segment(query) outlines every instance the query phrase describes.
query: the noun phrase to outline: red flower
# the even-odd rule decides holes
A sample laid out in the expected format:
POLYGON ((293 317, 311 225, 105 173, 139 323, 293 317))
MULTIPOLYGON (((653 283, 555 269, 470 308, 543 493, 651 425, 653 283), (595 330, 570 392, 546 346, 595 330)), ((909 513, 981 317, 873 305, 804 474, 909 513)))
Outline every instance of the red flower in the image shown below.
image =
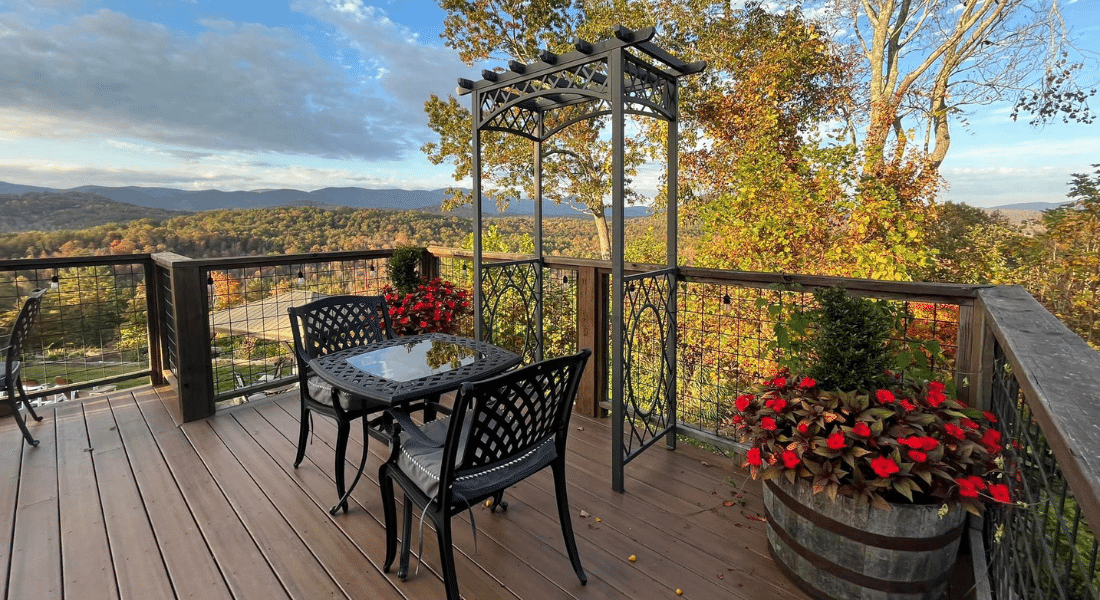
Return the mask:
POLYGON ((997 419, 993 412, 987 411, 983 411, 983 415, 985 419, 992 423, 997 423, 997 419))
POLYGON ((799 465, 801 461, 800 457, 792 450, 785 450, 782 454, 782 459, 786 468, 793 469, 799 465))
POLYGON ((916 462, 923 462, 927 461, 927 454, 924 452, 916 450, 909 450, 908 454, 911 459, 916 462))
POLYGON ((939 381, 931 381, 928 385, 929 389, 934 392, 941 393, 945 390, 945 384, 939 381))
POLYGON ((806 435, 808 432, 808 424, 804 422, 800 422, 797 426, 797 430, 803 435, 806 435))
POLYGON ((749 449, 746 455, 746 460, 750 465, 759 467, 762 463, 761 453, 760 448, 753 448, 749 449))
POLYGON ((935 449, 939 444, 938 440, 928 437, 910 436, 898 438, 899 443, 911 449, 922 450, 926 452, 935 449))
POLYGON ((986 489, 986 484, 984 480, 980 477, 976 475, 971 475, 966 478, 975 489, 981 491, 986 489))
POLYGON ((926 400, 930 406, 934 408, 938 408, 946 399, 946 397, 942 392, 932 391, 927 395, 926 400))
POLYGON ((752 402, 754 398, 752 395, 741 395, 736 399, 735 404, 736 407, 739 412, 744 412, 749 406, 752 402))
POLYGON ((965 428, 973 430, 977 430, 979 428, 979 424, 967 418, 961 419, 961 423, 965 428))
POLYGON ((893 393, 888 390, 877 390, 875 393, 876 399, 881 403, 893 403, 896 399, 893 393))
POLYGON ((1000 452, 1001 432, 991 428, 986 430, 982 437, 981 441, 990 453, 997 454, 1000 452))
POLYGON ((838 431, 829 435, 827 439, 827 445, 830 449, 839 450, 845 447, 845 441, 843 433, 838 431))
POLYGON ((875 473, 880 477, 885 478, 899 471, 899 466, 892 458, 880 456, 871 461, 871 466, 875 473))
POLYGON ((777 427, 775 422, 773 418, 769 417, 763 417, 760 422, 760 426, 765 430, 770 431, 774 431, 777 427))
POLYGON ((978 490, 972 482, 968 479, 955 479, 956 482, 959 486, 959 495, 966 498, 977 498, 979 494, 978 490))
POLYGON ((863 437, 869 437, 872 433, 870 427, 864 422, 857 422, 852 428, 852 432, 857 435, 863 437))
POLYGON ((773 384, 775 387, 782 388, 786 387, 787 383, 786 378, 781 377, 777 377, 773 379, 773 384))
POLYGON ((916 405, 915 405, 908 400, 904 399, 899 403, 906 411, 910 412, 916 409, 916 405))
POLYGON ((989 492, 993 499, 999 502, 1005 503, 1009 503, 1011 500, 1009 489, 1007 485, 1003 484, 991 484, 989 487, 989 492))
POLYGON ((783 411, 787 405, 787 401, 782 398, 777 398, 766 401, 765 405, 771 408, 778 413, 783 411))
POLYGON ((816 386, 816 381, 812 378, 806 377, 801 380, 798 386, 804 389, 810 389, 816 386))
POLYGON ((966 437, 966 432, 956 425, 952 423, 948 423, 944 425, 944 429, 946 433, 960 440, 964 440, 966 437))
POLYGON ((736 424, 742 423, 745 419, 740 415, 734 415, 732 421, 736 424))

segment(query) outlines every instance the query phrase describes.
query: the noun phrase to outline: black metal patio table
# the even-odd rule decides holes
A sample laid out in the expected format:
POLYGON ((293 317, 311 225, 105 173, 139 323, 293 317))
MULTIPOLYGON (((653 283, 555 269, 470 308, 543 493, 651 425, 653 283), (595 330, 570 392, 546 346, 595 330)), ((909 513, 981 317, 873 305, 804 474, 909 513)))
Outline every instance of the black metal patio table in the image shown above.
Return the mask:
MULTIPOLYGON (((520 355, 485 342, 441 333, 430 333, 390 339, 334 352, 311 360, 308 364, 319 377, 336 388, 364 398, 388 404, 396 408, 415 400, 427 398, 438 398, 440 394, 458 389, 462 383, 483 379, 502 373, 523 361, 520 355)), ((371 423, 364 416, 364 452, 356 476, 344 495, 329 512, 333 514, 350 495, 361 477, 365 465, 367 437, 371 423)))

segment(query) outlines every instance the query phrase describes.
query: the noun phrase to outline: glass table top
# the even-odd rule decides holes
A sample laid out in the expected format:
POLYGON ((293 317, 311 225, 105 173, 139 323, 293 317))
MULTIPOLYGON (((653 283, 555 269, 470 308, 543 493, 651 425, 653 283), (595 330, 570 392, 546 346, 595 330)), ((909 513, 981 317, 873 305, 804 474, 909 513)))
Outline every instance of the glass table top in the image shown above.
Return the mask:
POLYGON ((357 369, 371 375, 393 381, 404 382, 457 369, 462 366, 470 364, 482 358, 482 354, 472 348, 451 342, 435 340, 420 340, 411 343, 395 345, 362 353, 346 359, 348 364, 357 369))

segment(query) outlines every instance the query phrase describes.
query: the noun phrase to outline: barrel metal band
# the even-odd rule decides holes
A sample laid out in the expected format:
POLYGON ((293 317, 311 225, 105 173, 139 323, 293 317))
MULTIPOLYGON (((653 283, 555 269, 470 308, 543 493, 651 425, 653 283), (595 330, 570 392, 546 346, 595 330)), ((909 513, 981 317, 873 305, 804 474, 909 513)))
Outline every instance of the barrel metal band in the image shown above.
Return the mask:
MULTIPOLYGON (((861 587, 894 594, 909 593, 921 593, 931 591, 944 583, 951 574, 949 570, 930 580, 918 581, 902 581, 878 579, 846 568, 831 562, 801 545, 783 528, 775 526, 770 513, 765 506, 765 517, 769 520, 771 531, 775 532, 783 543, 814 567, 840 579, 861 587)), ((806 582, 795 573, 792 581, 805 589, 813 590, 813 586, 806 582)), ((793 569, 784 568, 790 578, 793 569)), ((775 560, 782 567, 786 567, 781 560, 775 560)), ((769 549, 774 555, 774 551, 769 543, 769 549)))
POLYGON ((966 523, 965 519, 955 528, 939 536, 923 538, 914 538, 887 536, 872 533, 855 528, 825 516, 800 503, 770 480, 765 482, 776 499, 780 500, 787 508, 818 527, 838 534, 863 544, 889 550, 910 551, 932 551, 942 549, 954 541, 959 539, 966 523))

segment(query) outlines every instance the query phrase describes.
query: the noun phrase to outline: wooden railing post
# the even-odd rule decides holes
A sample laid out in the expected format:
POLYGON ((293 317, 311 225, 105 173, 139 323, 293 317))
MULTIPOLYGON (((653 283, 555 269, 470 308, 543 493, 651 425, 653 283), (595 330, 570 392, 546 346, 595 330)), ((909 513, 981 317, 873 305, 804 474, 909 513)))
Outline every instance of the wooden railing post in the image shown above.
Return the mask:
POLYGON ((202 419, 215 413, 213 376, 211 370, 210 333, 207 326, 208 320, 206 269, 194 264, 191 259, 171 253, 154 254, 155 262, 169 270, 171 282, 169 288, 174 328, 169 334, 175 336, 175 346, 177 350, 175 379, 174 386, 177 393, 178 404, 173 411, 178 420, 185 422, 202 419))
POLYGON ((577 348, 589 348, 593 352, 579 386, 575 409, 580 414, 593 417, 602 416, 601 402, 607 399, 606 387, 607 383, 607 306, 603 274, 595 266, 578 266, 577 271, 577 348))
POLYGON ((155 261, 151 257, 143 261, 146 299, 147 323, 146 321, 149 366, 151 383, 155 386, 163 385, 167 382, 164 376, 163 344, 161 338, 160 292, 162 286, 159 280, 158 271, 155 261))

